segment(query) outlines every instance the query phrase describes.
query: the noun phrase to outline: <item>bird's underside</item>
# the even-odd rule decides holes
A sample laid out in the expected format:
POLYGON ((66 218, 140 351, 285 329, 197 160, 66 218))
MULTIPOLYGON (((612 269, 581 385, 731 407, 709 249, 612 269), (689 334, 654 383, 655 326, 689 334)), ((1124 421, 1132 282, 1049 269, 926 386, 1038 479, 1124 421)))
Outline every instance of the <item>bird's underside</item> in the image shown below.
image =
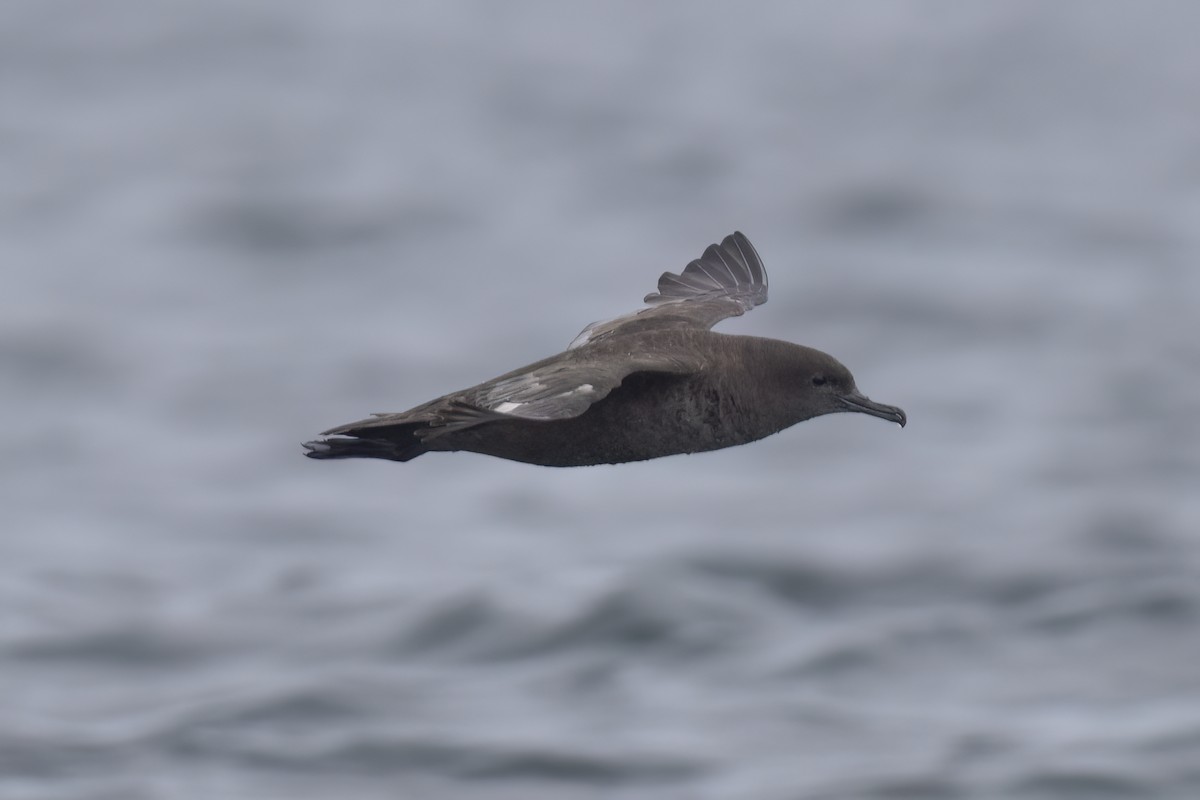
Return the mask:
POLYGON ((580 416, 546 420, 501 417, 458 428, 430 424, 429 420, 399 421, 372 428, 343 427, 332 431, 352 438, 329 439, 314 445, 330 449, 310 453, 319 458, 369 457, 406 461, 430 451, 466 451, 548 466, 583 466, 644 460, 662 455, 664 447, 679 453, 716 449, 740 442, 722 440, 721 426, 714 424, 715 411, 698 409, 693 413, 664 413, 668 407, 658 402, 665 393, 689 398, 686 402, 696 406, 693 378, 659 373, 634 373, 600 402, 593 404, 580 416))

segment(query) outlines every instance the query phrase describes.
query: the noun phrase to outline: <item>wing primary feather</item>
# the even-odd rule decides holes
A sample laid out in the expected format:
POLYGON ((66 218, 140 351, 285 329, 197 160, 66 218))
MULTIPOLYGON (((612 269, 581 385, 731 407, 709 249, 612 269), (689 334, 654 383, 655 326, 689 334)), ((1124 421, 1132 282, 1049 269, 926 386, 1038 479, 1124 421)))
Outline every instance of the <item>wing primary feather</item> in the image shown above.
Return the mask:
POLYGON ((706 252, 704 258, 691 262, 685 272, 686 275, 687 270, 696 270, 704 274, 711 282, 713 289, 722 286, 722 281, 710 272, 705 262, 710 257, 714 256, 719 260, 721 255, 715 246, 710 246, 706 252))
POLYGON ((738 231, 725 239, 726 246, 731 245, 736 248, 746 268, 750 284, 767 285, 767 277, 760 258, 754 246, 742 232, 738 231))
POLYGON ((735 286, 741 285, 737 275, 729 264, 725 256, 727 256, 723 248, 716 251, 721 264, 725 269, 732 280, 732 285, 735 286))

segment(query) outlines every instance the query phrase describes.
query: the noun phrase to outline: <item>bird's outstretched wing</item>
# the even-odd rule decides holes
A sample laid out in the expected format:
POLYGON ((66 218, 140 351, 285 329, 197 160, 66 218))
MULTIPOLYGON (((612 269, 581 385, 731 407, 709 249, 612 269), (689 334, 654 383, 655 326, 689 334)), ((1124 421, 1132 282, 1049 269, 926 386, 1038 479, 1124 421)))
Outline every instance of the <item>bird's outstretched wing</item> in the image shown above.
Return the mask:
POLYGON ((575 354, 562 354, 498 377, 473 387, 439 398, 405 412, 376 414, 370 418, 339 426, 321 434, 371 437, 372 431, 404 425, 420 425, 416 435, 425 440, 487 422, 509 418, 544 421, 571 418, 582 414, 592 405, 605 397, 629 375, 638 372, 654 372, 682 375, 692 373, 704 367, 701 359, 685 354, 651 352, 631 354, 621 359, 578 358, 575 354))
POLYGON ((645 301, 649 307, 609 320, 591 323, 570 343, 568 350, 597 342, 615 335, 669 327, 707 330, 723 319, 741 314, 767 301, 768 285, 766 272, 756 250, 744 234, 735 231, 719 244, 710 245, 699 259, 690 262, 680 274, 666 272, 659 278, 658 291, 645 296, 645 301))

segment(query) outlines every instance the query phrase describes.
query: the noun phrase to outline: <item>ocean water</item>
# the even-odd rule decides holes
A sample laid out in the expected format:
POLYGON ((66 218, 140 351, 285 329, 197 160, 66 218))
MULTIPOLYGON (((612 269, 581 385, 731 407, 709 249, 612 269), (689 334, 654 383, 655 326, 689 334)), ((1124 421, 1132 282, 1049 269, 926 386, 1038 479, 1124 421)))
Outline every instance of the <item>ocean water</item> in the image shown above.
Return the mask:
POLYGON ((910 800, 1200 798, 1200 229, 1199 6, 1167 2, 784 3, 288 3, 17 0, 0 7, 0 397, 7 426, 0 452, 0 799, 305 798, 910 800), (298 442, 372 411, 398 411, 558 351, 588 322, 632 310, 656 280, 735 228, 751 236, 771 273, 771 301, 719 330, 787 338, 832 352, 852 369, 865 393, 909 412, 906 430, 854 414, 816 419, 748 447, 622 466, 552 470, 465 454, 430 454, 410 463, 306 461, 298 442))

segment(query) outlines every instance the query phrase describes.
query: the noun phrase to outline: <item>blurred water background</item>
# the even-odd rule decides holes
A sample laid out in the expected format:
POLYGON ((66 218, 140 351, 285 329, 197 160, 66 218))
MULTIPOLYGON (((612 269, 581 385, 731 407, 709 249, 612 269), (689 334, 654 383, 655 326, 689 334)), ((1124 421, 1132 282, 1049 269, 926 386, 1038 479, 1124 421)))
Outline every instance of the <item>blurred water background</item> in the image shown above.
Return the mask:
POLYGON ((871 799, 1200 798, 1200 47, 1200 5, 1182 2, 451 3, 18 0, 0 6, 0 394, 6 426, 0 461, 0 798, 35 798, 638 798, 871 799), (371 411, 397 411, 558 351, 588 322, 634 309, 664 269, 676 270, 736 227, 751 236, 772 275, 770 303, 718 329, 796 340, 836 354, 871 397, 908 410, 907 430, 855 414, 826 417, 741 449, 620 466, 555 471, 470 455, 431 454, 411 463, 305 461, 298 442, 371 411))

